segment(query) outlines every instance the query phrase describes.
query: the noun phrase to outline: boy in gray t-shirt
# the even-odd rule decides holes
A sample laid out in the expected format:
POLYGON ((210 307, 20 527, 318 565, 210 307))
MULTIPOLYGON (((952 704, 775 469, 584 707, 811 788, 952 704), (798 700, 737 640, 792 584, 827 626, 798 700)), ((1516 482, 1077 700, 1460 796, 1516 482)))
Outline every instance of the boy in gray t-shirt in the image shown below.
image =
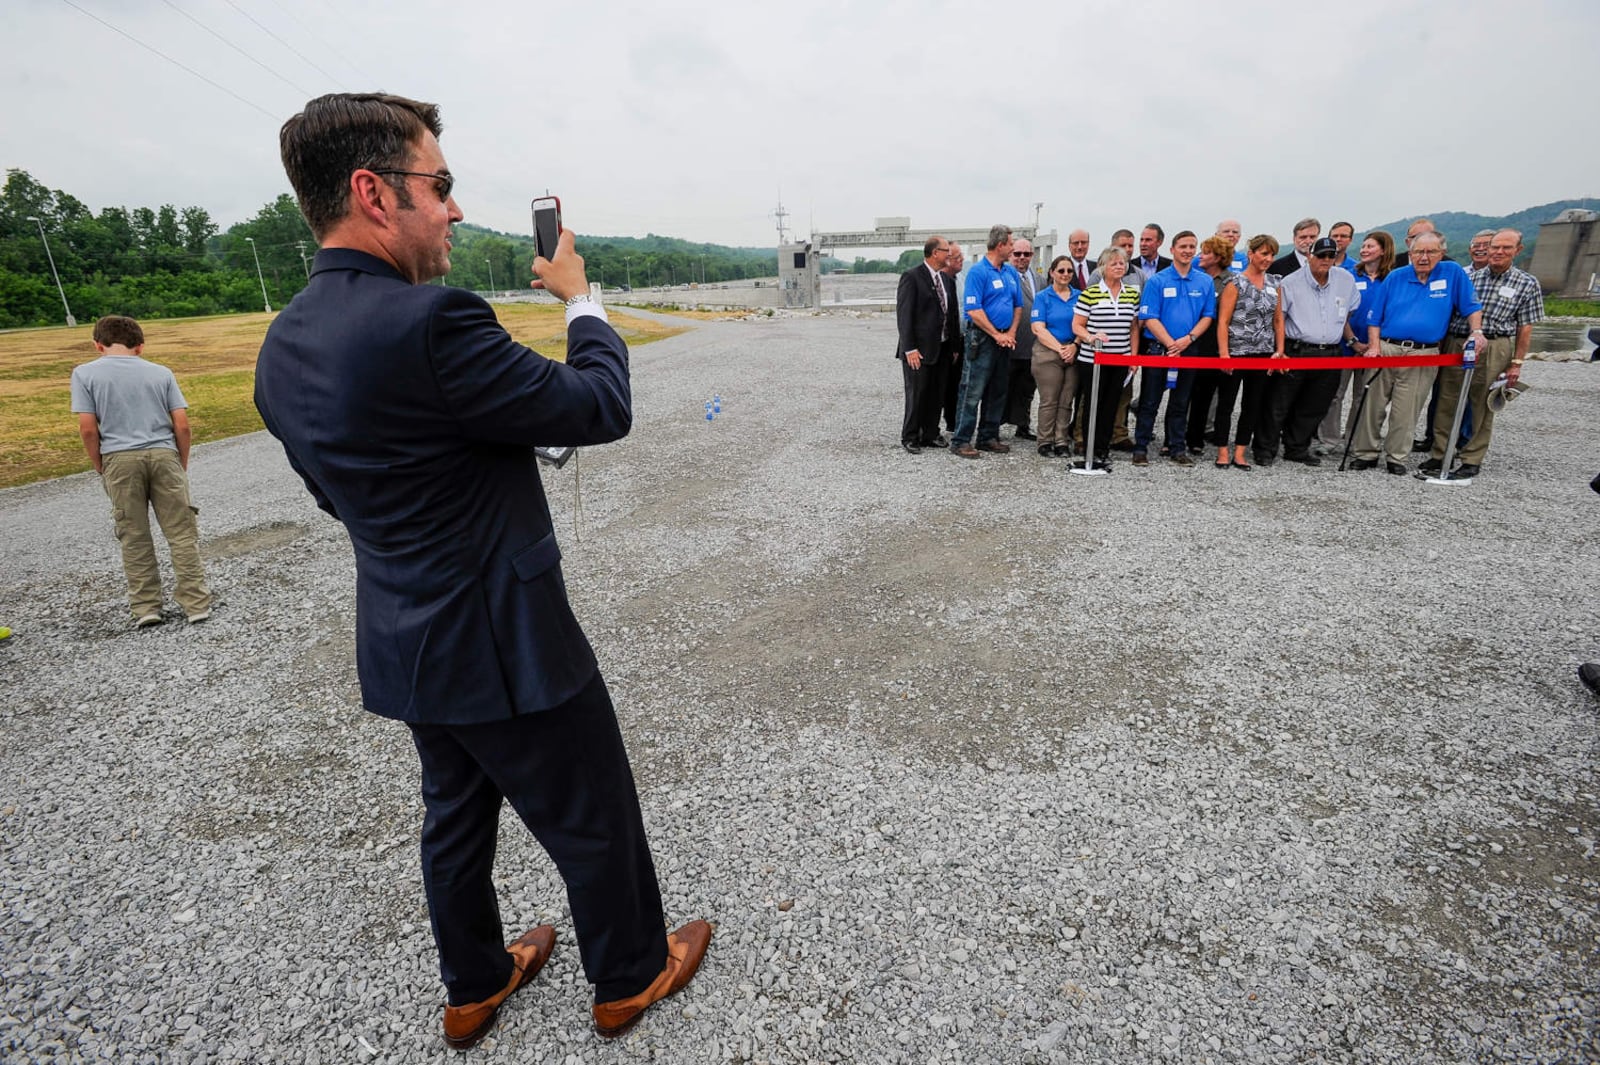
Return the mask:
POLYGON ((175 598, 191 624, 210 617, 211 598, 198 551, 198 529, 186 474, 191 440, 186 402, 170 370, 141 359, 145 339, 140 324, 128 317, 108 316, 97 321, 93 336, 99 359, 76 367, 71 374, 71 401, 85 449, 112 503, 115 534, 120 543, 132 614, 139 628, 161 624, 162 590, 148 516, 152 508, 168 544, 177 583, 175 598))

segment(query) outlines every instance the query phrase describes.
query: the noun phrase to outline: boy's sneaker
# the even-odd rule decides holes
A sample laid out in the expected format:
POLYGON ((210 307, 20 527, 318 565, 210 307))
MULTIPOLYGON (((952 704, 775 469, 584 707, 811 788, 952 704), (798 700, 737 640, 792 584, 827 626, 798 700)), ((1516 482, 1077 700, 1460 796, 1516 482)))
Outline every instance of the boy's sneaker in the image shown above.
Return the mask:
POLYGON ((147 628, 157 626, 162 624, 164 619, 159 613, 148 613, 138 617, 135 623, 137 628, 147 628))

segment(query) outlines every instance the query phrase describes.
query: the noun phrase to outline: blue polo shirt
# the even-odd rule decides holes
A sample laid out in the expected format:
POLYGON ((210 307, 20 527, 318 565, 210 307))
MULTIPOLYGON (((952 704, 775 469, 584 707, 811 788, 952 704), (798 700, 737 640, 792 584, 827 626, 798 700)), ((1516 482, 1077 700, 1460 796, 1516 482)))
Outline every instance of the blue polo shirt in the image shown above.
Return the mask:
MULTIPOLYGON (((1192 331, 1199 319, 1216 316, 1216 292, 1213 279, 1192 262, 1187 277, 1180 274, 1176 264, 1156 273, 1142 288, 1138 316, 1141 321, 1159 319, 1173 340, 1192 331)), ((1142 334, 1154 340, 1154 335, 1146 328, 1142 334)))
POLYGON ((1066 343, 1074 340, 1072 317, 1080 293, 1079 289, 1070 289, 1068 297, 1062 298, 1052 286, 1041 291, 1036 297, 1031 314, 1031 322, 1042 322, 1050 334, 1059 342, 1066 343))
POLYGON ((1393 270, 1377 288, 1366 316, 1366 325, 1379 325, 1381 337, 1430 345, 1438 344, 1445 336, 1452 314, 1467 316, 1482 310, 1473 286, 1465 270, 1455 262, 1443 260, 1434 267, 1426 283, 1418 280, 1414 267, 1409 265, 1393 270))
POLYGON ((1358 261, 1352 257, 1346 255, 1342 262, 1338 264, 1342 268, 1353 274, 1357 273, 1358 261))
POLYGON ((979 257, 969 269, 964 292, 963 318, 969 320, 972 310, 982 310, 996 331, 1004 332, 1009 329, 1017 311, 1023 304, 1020 274, 1007 262, 998 267, 992 265, 986 255, 979 257))
POLYGON ((1229 268, 1233 272, 1241 272, 1245 271, 1248 265, 1248 257, 1246 253, 1241 251, 1235 250, 1229 268))

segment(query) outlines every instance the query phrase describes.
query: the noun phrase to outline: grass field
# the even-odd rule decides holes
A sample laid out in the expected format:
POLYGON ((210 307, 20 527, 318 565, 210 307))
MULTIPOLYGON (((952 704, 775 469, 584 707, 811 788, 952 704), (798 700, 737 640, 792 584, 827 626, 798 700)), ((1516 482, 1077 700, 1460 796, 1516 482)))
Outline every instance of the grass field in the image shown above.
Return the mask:
MULTIPOLYGON (((95 359, 91 324, 71 328, 24 330, 0 334, 0 426, 4 427, 4 449, 0 451, 0 488, 89 470, 70 407, 69 378, 74 366, 95 359)), ((217 440, 263 428, 252 401, 255 360, 272 315, 258 314, 143 322, 146 335, 145 358, 173 369, 188 402, 195 443, 217 440)), ((564 357, 564 315, 562 307, 543 304, 507 304, 494 306, 498 319, 517 340, 555 359, 564 357)), ((681 329, 615 311, 610 314, 613 324, 632 347, 684 331, 681 329)))
POLYGON ((1556 298, 1547 297, 1545 301, 1546 313, 1551 316, 1572 317, 1600 317, 1600 300, 1556 298))

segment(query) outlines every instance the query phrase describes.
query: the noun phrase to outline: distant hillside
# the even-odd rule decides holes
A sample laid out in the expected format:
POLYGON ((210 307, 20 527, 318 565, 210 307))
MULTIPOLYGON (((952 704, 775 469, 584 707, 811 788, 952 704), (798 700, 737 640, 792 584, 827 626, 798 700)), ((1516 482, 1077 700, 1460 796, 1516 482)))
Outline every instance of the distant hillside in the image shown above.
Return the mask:
POLYGON ((1358 230, 1358 235, 1380 229, 1387 231, 1394 237, 1397 249, 1404 248, 1404 236, 1411 223, 1420 217, 1430 218, 1445 237, 1452 257, 1463 261, 1472 236, 1481 229, 1512 227, 1522 232, 1525 249, 1516 264, 1524 267, 1531 259, 1540 224, 1551 221, 1562 211, 1571 208, 1600 210, 1600 198, 1563 200, 1525 209, 1506 216, 1486 216, 1464 212, 1448 211, 1414 216, 1358 230))

